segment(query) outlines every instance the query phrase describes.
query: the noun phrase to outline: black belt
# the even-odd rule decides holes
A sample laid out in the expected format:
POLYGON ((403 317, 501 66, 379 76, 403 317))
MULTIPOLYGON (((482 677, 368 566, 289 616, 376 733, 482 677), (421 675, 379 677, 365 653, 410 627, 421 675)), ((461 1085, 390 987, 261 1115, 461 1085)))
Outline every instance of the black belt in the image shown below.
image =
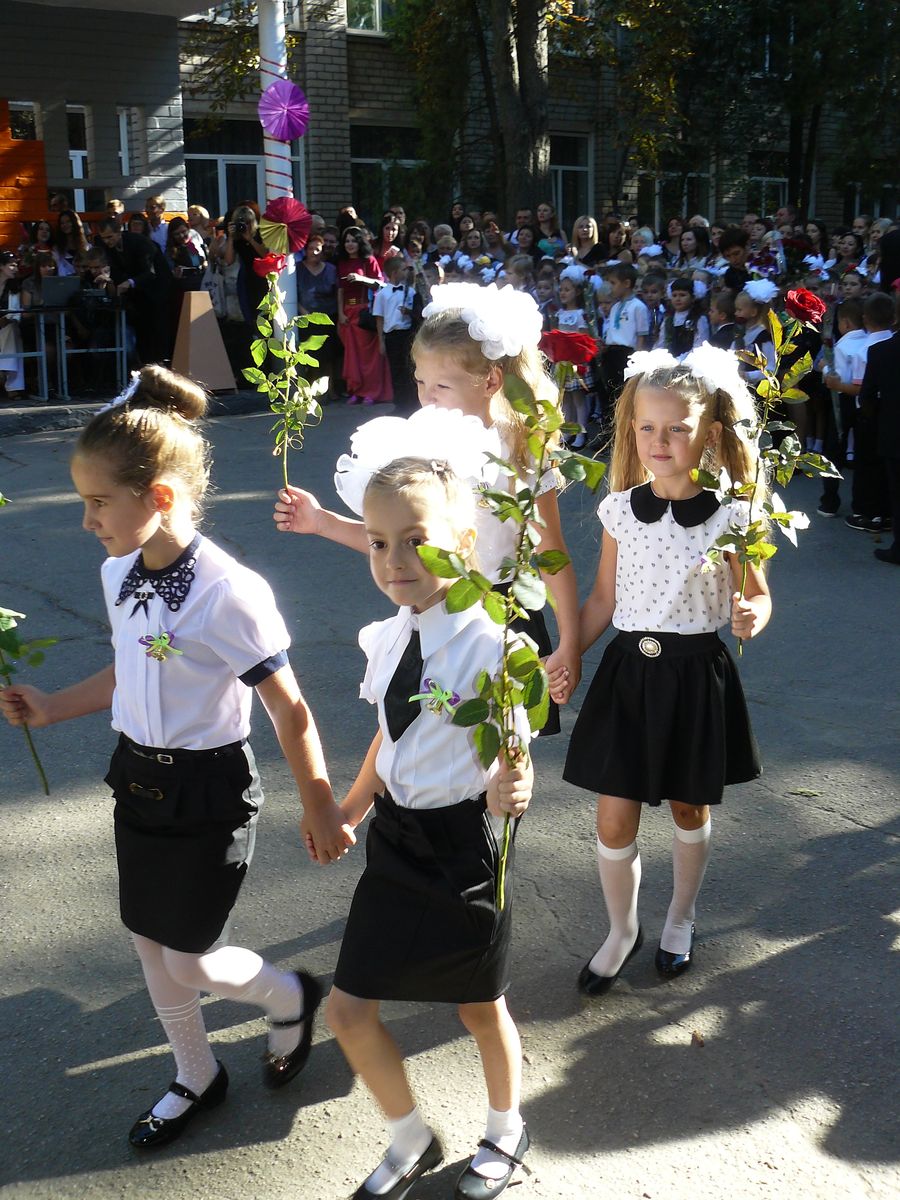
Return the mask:
POLYGON ((143 746, 134 742, 122 733, 119 739, 128 751, 140 757, 165 765, 173 765, 177 763, 195 763, 230 756, 242 750, 244 742, 238 741, 219 747, 202 750, 180 749, 165 749, 143 746))
POLYGON ((633 653, 637 652, 648 658, 656 658, 662 656, 686 656, 701 653, 716 652, 721 649, 723 644, 717 633, 685 634, 657 631, 618 631, 616 640, 621 648, 633 653))

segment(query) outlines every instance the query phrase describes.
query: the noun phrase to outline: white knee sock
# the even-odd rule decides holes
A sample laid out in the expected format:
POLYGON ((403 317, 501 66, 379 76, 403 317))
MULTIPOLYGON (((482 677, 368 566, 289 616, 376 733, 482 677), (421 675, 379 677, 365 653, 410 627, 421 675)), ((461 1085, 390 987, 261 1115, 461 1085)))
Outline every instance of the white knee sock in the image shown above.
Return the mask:
POLYGON ((595 974, 606 978, 617 974, 634 945, 638 932, 637 904, 641 877, 641 862, 636 840, 622 849, 609 848, 597 838, 597 854, 599 875, 610 924, 609 935, 590 961, 589 968, 595 974))
POLYGON ((411 1112, 401 1119, 387 1121, 392 1140, 385 1159, 365 1181, 365 1190, 374 1195, 383 1194, 391 1189, 402 1175, 419 1159, 431 1142, 433 1135, 416 1106, 411 1112))
MULTIPOLYGON (((177 1081, 199 1095, 209 1086, 217 1072, 217 1064, 209 1044, 201 1010, 199 992, 176 982, 166 970, 163 959, 163 947, 147 938, 132 935, 139 955, 149 993, 176 1061, 177 1081)), ((188 1100, 169 1092, 152 1108, 155 1116, 169 1120, 180 1115, 191 1105, 188 1100)))
MULTIPOLYGON (((295 974, 278 970, 254 952, 243 948, 227 946, 202 955, 195 955, 164 948, 163 955, 169 973, 182 984, 226 998, 259 1005, 273 1020, 293 1020, 303 1013, 302 989, 295 974)), ((298 1046, 304 1025, 269 1030, 269 1049, 274 1055, 286 1055, 298 1046)))
MULTIPOLYGON (((485 1135, 485 1139, 493 1143, 509 1154, 515 1154, 520 1140, 524 1123, 518 1109, 512 1109, 504 1111, 496 1110, 489 1106, 485 1135)), ((485 1178, 500 1179, 509 1171, 510 1163, 486 1148, 479 1147, 471 1163, 472 1169, 485 1178)))
POLYGON ((673 843, 673 894, 660 942, 661 949, 676 954, 684 954, 690 949, 691 929, 695 916, 695 903, 701 887, 710 851, 711 818, 697 830, 685 830, 675 825, 673 843))

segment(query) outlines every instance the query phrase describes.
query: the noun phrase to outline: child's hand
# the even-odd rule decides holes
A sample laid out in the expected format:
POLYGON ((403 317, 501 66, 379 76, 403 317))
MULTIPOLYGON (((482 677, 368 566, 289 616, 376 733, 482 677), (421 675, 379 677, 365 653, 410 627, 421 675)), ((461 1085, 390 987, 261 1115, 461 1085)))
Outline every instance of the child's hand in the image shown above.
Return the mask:
POLYGON ((530 757, 525 753, 514 765, 510 765, 502 753, 498 758, 499 770, 488 783, 486 798, 488 810, 495 816, 504 817, 508 815, 515 817, 521 816, 527 808, 531 798, 533 783, 533 769, 530 757))
POLYGON ((50 713, 50 695, 30 685, 17 684, 0 690, 0 712, 11 725, 18 726, 26 724, 31 728, 39 728, 53 723, 50 713))
POLYGON ((551 698, 558 704, 566 704, 579 683, 581 676, 581 659, 577 653, 570 653, 559 647, 544 662, 548 678, 548 684, 551 698))
POLYGON ((333 802, 326 807, 304 812, 300 827, 301 836, 311 859, 321 865, 327 865, 342 858, 357 841, 351 826, 344 822, 342 810, 333 802))
POLYGON ((752 600, 742 596, 736 591, 733 595, 732 606, 731 629, 733 635, 742 640, 751 639, 762 627, 762 618, 752 600))
POLYGON ((290 486, 279 492, 273 515, 278 531, 313 534, 318 533, 322 508, 315 496, 304 490, 290 486))

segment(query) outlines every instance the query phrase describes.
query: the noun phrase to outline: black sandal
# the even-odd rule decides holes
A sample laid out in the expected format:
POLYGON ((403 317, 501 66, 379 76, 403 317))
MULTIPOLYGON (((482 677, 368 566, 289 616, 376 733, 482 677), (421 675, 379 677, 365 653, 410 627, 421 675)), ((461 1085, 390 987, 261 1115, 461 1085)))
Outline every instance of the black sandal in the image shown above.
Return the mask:
POLYGON ((509 1153, 487 1139, 480 1140, 478 1145, 506 1160, 510 1164, 506 1174, 498 1179, 484 1176, 473 1169, 470 1162, 457 1181, 454 1200, 491 1200, 507 1187, 516 1168, 521 1166, 527 1175, 531 1176, 531 1170, 523 1163, 523 1157, 531 1145, 527 1129, 523 1123, 522 1133, 514 1155, 509 1153))

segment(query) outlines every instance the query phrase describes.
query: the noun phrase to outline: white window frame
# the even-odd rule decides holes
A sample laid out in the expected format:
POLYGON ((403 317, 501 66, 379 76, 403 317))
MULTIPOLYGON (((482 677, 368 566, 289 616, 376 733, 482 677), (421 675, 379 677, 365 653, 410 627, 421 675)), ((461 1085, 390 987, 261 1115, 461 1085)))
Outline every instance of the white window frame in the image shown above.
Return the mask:
MULTIPOLYGON (((226 169, 228 164, 240 165, 255 164, 257 169, 257 193, 256 198, 262 210, 266 204, 265 181, 265 155, 184 153, 185 166, 191 161, 217 162, 218 207, 216 212, 220 215, 228 211, 227 198, 227 178, 226 169)), ((290 155, 292 176, 296 175, 300 183, 300 191, 295 197, 305 203, 306 187, 306 174, 305 159, 300 141, 298 153, 290 155)), ((187 202, 193 204, 194 200, 189 194, 187 202)))
POLYGON ((383 19, 382 0, 372 0, 373 8, 373 18, 375 23, 374 28, 370 29, 361 27, 351 26, 349 23, 349 12, 347 18, 347 31, 352 34, 366 36, 385 37, 386 35, 383 25, 383 19))
MULTIPOLYGON (((773 186, 778 189, 779 200, 773 212, 787 204, 787 197, 789 181, 787 177, 760 175, 752 175, 747 178, 748 185, 755 184, 761 185, 764 194, 767 187, 773 186)), ((765 205, 761 204, 759 209, 764 209, 765 205)), ((759 214, 765 216, 765 211, 759 214)))
POLYGON ((357 165, 373 165, 381 167, 382 183, 382 211, 386 211, 393 198, 388 183, 389 171, 392 166, 397 166, 406 169, 414 169, 424 165, 425 160, 421 159, 393 158, 387 159, 376 157, 351 156, 350 161, 351 169, 357 165))
POLYGON ((594 211, 595 151, 595 143, 593 134, 568 130, 553 130, 548 133, 552 147, 552 137, 563 137, 586 139, 587 147, 586 165, 582 167, 578 166, 549 164, 549 176, 551 199, 561 224, 565 221, 574 221, 579 214, 574 214, 570 217, 562 212, 561 199, 563 194, 562 183, 564 173, 583 174, 588 179, 586 192, 587 202, 586 212, 590 213, 594 211))
MULTIPOLYGON (((88 149, 70 149, 68 153, 72 180, 83 180, 87 178, 86 168, 88 164, 88 149)), ((76 188, 73 192, 73 203, 75 210, 81 212, 85 211, 86 205, 84 189, 76 188)), ((82 113, 85 117, 85 129, 87 141, 87 109, 86 105, 66 104, 66 114, 75 113, 82 113)))
POLYGON ((131 123, 129 109, 122 107, 117 107, 117 116, 119 144, 118 157, 121 177, 127 177, 131 176, 130 127, 131 123))

